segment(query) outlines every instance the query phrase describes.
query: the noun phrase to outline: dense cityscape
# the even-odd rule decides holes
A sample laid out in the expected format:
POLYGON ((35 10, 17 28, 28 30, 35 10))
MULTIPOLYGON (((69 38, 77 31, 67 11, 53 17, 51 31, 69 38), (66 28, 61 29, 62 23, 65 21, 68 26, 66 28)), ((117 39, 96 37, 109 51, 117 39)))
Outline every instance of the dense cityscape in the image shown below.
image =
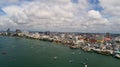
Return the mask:
POLYGON ((9 28, 7 31, 1 32, 0 33, 1 36, 6 36, 21 37, 26 38, 39 40, 53 42, 63 44, 68 46, 69 48, 73 49, 77 49, 81 48, 83 51, 88 52, 94 52, 105 55, 110 55, 117 58, 120 58, 120 35, 118 34, 114 35, 116 34, 105 33, 97 34, 99 33, 94 34, 96 33, 74 33, 70 32, 72 33, 68 32, 52 32, 48 31, 44 32, 32 32, 22 31, 19 29, 15 29, 17 30, 13 32, 12 30, 11 32, 9 28))

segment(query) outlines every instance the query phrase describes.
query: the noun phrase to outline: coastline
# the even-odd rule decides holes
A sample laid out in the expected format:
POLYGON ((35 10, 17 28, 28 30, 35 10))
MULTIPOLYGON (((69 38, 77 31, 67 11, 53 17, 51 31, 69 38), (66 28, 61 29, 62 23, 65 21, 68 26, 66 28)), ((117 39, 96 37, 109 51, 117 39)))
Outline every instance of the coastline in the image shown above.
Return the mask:
MULTIPOLYGON (((80 36, 77 35, 76 37, 76 35, 72 36, 72 34, 70 37, 70 34, 68 38, 64 36, 63 37, 59 35, 63 35, 65 34, 53 35, 49 34, 45 35, 47 34, 32 33, 28 34, 18 33, 14 35, 3 35, 1 34, 0 36, 9 36, 18 37, 32 39, 46 41, 57 43, 64 44, 62 45, 67 45, 70 47, 68 48, 75 49, 80 49, 86 52, 93 52, 98 53, 104 55, 110 56, 110 55, 116 58, 120 58, 120 53, 117 49, 116 51, 113 47, 110 46, 113 46, 111 42, 103 42, 105 43, 101 42, 96 42, 94 41, 92 42, 85 40, 84 36, 79 35, 80 36), (79 37, 77 39, 77 36, 79 37), (106 46, 107 43, 108 46, 106 46), (109 47, 109 49, 106 48, 109 47), (99 43, 99 48, 98 46, 99 43)), ((120 47, 120 45, 116 45, 119 47, 120 47)), ((66 36, 68 36, 67 34, 66 36)))

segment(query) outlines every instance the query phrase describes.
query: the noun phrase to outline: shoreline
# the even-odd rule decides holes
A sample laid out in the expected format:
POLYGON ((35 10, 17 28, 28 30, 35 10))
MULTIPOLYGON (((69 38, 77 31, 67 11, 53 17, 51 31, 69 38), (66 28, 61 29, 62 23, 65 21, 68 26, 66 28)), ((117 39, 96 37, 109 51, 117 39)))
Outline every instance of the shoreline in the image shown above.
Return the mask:
MULTIPOLYGON (((69 45, 67 46, 71 49, 80 49, 86 52, 93 52, 104 55, 111 56, 116 57, 114 58, 119 58, 120 60, 120 55, 119 51, 114 50, 112 47, 109 47, 110 49, 105 48, 108 47, 108 46, 107 46, 102 43, 96 42, 91 42, 93 43, 84 40, 84 42, 82 38, 80 40, 76 40, 75 42, 74 38, 73 40, 71 36, 71 39, 70 39, 63 37, 64 38, 60 37, 59 37, 55 35, 56 36, 50 35, 36 34, 37 33, 30 35, 31 34, 25 35, 18 35, 18 34, 14 36, 11 37, 19 37, 24 38, 37 40, 46 41, 53 42, 65 45, 69 45), (100 47, 98 47, 98 44, 100 44, 100 47)), ((0 35, 1 36, 12 36, 10 35, 0 35)), ((110 45, 109 46, 112 46, 110 44, 112 43, 106 43, 110 45)))

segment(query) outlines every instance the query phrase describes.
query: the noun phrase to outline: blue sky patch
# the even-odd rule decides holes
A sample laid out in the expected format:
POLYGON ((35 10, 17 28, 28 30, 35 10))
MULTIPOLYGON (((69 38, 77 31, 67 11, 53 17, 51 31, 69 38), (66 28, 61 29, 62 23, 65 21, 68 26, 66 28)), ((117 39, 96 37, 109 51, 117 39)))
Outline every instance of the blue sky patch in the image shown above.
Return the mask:
POLYGON ((0 11, 0 15, 5 15, 6 14, 1 8, 0 11))
POLYGON ((74 3, 78 3, 78 0, 70 0, 74 3))
POLYGON ((95 4, 99 4, 100 3, 99 0, 87 0, 90 2, 88 3, 95 4))
POLYGON ((104 9, 99 5, 100 1, 98 0, 88 0, 88 1, 92 6, 93 11, 94 10, 101 11, 104 9))

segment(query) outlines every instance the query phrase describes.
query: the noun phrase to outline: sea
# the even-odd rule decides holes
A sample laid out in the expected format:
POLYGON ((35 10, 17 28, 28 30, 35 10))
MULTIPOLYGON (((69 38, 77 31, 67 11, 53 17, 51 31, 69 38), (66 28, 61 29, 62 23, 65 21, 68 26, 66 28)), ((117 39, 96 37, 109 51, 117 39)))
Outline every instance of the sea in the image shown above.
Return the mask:
POLYGON ((51 42, 37 40, 24 38, 16 37, 4 36, 0 36, 0 67, 85 67, 85 64, 87 64, 87 67, 120 67, 120 59, 114 58, 111 56, 107 56, 99 54, 92 52, 85 52, 80 49, 70 49, 67 45, 59 44, 51 42))

